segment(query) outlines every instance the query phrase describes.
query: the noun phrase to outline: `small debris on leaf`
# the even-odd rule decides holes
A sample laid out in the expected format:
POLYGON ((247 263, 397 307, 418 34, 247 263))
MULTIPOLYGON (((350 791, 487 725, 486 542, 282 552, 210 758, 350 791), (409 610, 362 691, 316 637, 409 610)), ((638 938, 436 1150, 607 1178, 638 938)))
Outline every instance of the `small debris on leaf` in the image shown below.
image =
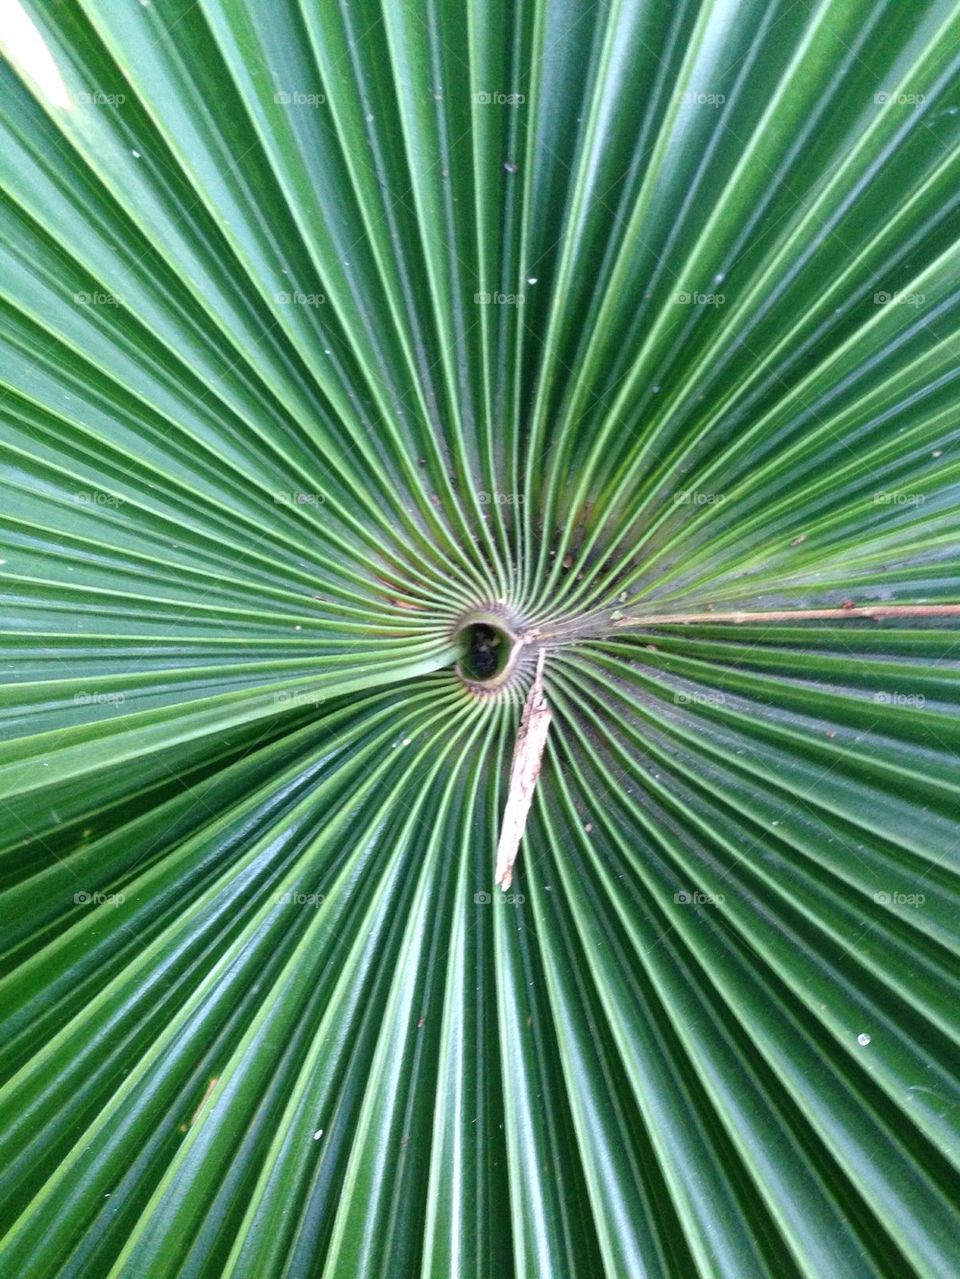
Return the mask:
MULTIPOLYGON (((219 1081, 219 1077, 212 1077, 209 1082, 202 1098, 199 1104, 190 1119, 189 1126, 193 1126, 197 1121, 201 1114, 207 1102, 219 1081)), ((181 1126, 181 1130, 184 1130, 181 1126)))
POLYGON ((535 677, 526 700, 517 737, 511 768, 509 792, 503 816, 496 860, 495 882, 504 892, 510 887, 515 863, 539 776, 552 712, 547 704, 543 684, 545 649, 540 647, 535 677))

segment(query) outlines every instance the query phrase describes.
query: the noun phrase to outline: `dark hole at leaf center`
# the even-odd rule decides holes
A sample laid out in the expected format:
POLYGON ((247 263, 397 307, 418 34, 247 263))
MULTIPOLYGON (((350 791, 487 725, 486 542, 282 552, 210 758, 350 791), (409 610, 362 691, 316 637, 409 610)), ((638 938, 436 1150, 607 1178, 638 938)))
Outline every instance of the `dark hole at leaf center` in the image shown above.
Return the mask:
POLYGON ((481 622, 466 626, 461 633, 465 642, 460 667, 462 673, 466 678, 477 681, 490 680, 500 673, 506 665, 510 654, 511 642, 506 633, 491 625, 481 622))

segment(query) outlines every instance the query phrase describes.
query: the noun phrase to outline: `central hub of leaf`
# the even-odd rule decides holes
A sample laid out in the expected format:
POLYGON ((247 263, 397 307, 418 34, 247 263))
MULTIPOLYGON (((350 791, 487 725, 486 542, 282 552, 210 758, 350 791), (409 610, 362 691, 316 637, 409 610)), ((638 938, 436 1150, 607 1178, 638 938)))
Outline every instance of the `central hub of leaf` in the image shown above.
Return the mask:
POLYGON ((476 681, 485 681, 493 678, 500 673, 506 663, 510 647, 509 639, 503 631, 483 623, 475 623, 468 627, 465 633, 465 646, 464 655, 461 661, 461 668, 467 677, 476 681))
POLYGON ((495 689, 507 679, 513 666, 519 646, 517 637, 506 620, 498 615, 476 613, 464 619, 456 634, 461 647, 461 656, 456 668, 457 673, 465 683, 478 689, 495 689))

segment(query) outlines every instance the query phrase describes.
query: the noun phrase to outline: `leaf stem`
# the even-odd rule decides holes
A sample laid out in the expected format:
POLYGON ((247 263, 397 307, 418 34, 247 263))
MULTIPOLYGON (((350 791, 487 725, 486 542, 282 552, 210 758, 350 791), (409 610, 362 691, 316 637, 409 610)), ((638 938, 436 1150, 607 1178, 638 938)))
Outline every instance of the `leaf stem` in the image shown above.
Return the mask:
POLYGON ((626 616, 610 621, 611 628, 648 627, 677 624, 702 624, 725 623, 737 624, 818 620, 842 621, 856 619, 879 620, 916 617, 960 616, 960 604, 929 604, 925 605, 855 606, 814 609, 720 612, 653 614, 646 616, 626 616))

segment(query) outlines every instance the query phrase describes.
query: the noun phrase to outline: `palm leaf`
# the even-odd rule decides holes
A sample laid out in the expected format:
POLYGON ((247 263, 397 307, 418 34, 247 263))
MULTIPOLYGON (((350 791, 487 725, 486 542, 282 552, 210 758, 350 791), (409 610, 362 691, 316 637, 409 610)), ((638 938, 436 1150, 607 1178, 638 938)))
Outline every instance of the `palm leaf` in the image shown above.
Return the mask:
POLYGON ((3 1274, 38 1276, 806 1276, 944 1276, 954 1272, 957 1226, 957 932, 960 214, 960 7, 955 0, 653 3, 174 0, 41 4, 14 5, 2 76, 3 583, 0 784, 5 906, 1 1115, 3 1274), (494 861, 518 723, 539 651, 553 723, 511 888, 494 888, 494 861), (523 641, 497 684, 466 680, 466 618, 523 641))

